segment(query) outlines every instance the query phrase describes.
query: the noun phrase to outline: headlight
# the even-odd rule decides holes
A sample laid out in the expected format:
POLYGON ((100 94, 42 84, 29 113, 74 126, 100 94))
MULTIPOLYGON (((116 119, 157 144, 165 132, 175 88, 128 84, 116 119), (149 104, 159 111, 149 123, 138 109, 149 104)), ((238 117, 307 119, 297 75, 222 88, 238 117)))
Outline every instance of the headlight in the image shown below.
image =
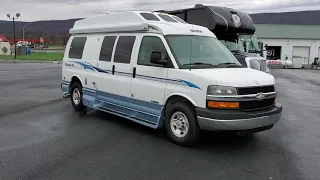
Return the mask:
POLYGON ((237 89, 234 87, 223 86, 209 85, 207 91, 207 95, 237 95, 237 89))

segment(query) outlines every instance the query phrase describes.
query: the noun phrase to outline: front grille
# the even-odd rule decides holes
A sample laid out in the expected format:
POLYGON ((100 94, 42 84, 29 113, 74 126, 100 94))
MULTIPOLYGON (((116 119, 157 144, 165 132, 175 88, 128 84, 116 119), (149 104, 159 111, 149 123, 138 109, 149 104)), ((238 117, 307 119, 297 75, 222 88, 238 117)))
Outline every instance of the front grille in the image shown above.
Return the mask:
POLYGON ((244 101, 240 102, 239 106, 241 110, 248 111, 253 110, 264 109, 270 107, 274 105, 275 98, 269 98, 271 99, 266 99, 259 101, 244 101))
POLYGON ((245 87, 237 88, 239 96, 240 95, 246 95, 251 94, 264 93, 275 92, 275 89, 273 85, 272 86, 268 86, 256 87, 245 87))

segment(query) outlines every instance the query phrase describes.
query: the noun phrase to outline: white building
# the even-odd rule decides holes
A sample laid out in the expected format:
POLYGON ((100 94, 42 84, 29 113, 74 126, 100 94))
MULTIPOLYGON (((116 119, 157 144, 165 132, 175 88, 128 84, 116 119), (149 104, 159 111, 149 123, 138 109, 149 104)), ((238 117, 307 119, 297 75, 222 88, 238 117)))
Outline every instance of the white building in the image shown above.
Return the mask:
POLYGON ((268 51, 263 54, 265 54, 265 58, 274 60, 275 59, 288 60, 292 61, 293 58, 297 58, 301 57, 305 60, 303 64, 311 64, 316 57, 320 58, 320 25, 290 25, 268 24, 256 24, 257 31, 256 32, 259 40, 268 45, 268 51))
POLYGON ((0 55, 10 55, 11 53, 10 43, 8 42, 0 42, 0 55))

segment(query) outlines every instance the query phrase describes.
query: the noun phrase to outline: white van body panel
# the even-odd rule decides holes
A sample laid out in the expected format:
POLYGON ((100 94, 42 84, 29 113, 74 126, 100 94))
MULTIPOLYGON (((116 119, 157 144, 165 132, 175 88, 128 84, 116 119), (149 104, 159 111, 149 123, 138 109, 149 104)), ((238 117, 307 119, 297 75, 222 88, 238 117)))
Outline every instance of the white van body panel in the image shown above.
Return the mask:
POLYGON ((227 86, 234 87, 253 87, 258 85, 260 86, 264 86, 272 84, 274 84, 275 80, 273 76, 254 69, 244 68, 238 68, 232 69, 233 73, 230 73, 230 69, 226 68, 221 68, 219 69, 194 69, 190 72, 195 76, 196 76, 202 79, 207 79, 212 81, 213 85, 227 86))

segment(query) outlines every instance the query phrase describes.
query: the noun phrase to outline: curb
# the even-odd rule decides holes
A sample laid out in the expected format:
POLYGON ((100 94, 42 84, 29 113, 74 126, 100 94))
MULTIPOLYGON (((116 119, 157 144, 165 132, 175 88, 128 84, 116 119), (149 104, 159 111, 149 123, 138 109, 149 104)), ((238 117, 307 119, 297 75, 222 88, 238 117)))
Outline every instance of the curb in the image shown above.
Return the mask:
POLYGON ((7 63, 41 63, 39 64, 46 63, 61 64, 62 62, 61 60, 57 61, 59 60, 50 61, 46 60, 45 61, 35 60, 14 60, 16 61, 12 60, 8 60, 0 59, 0 62, 7 63))

